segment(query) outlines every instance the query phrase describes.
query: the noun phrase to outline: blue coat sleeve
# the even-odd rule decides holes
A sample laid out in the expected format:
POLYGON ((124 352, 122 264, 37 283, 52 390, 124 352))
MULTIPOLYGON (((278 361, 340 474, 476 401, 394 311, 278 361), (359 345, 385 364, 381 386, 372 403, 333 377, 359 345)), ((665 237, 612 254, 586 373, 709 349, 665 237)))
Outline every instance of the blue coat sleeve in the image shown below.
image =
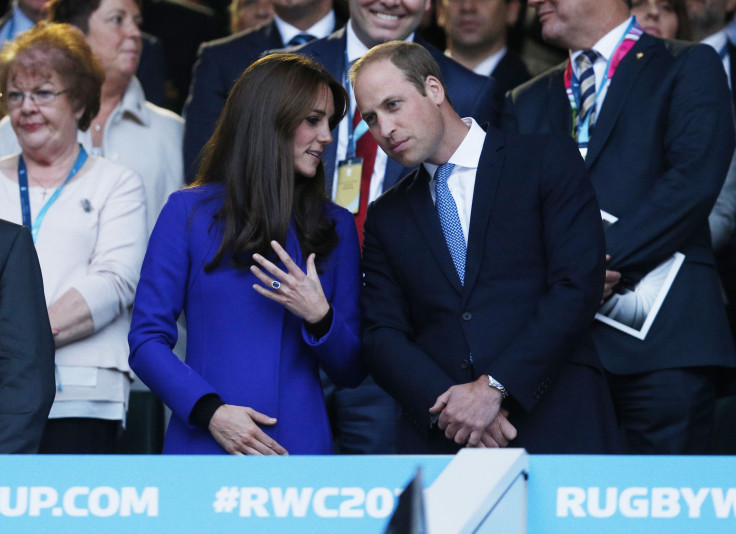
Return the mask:
POLYGON ((334 314, 332 324, 328 333, 319 339, 314 339, 303 326, 303 336, 306 343, 312 347, 318 358, 320 365, 334 383, 342 387, 354 387, 360 384, 367 375, 367 371, 360 358, 360 339, 359 334, 360 316, 359 305, 360 283, 360 272, 359 265, 360 257, 357 232, 353 218, 346 210, 335 208, 336 227, 339 241, 330 258, 323 267, 323 286, 331 293, 325 295, 332 306, 334 314), (330 279, 329 283, 325 282, 326 277, 330 279))
POLYGON ((219 392, 172 352, 177 339, 176 322, 183 308, 186 296, 191 262, 189 232, 189 214, 184 200, 187 190, 172 195, 160 214, 149 241, 136 294, 129 337, 130 352, 129 361, 131 367, 145 384, 170 407, 181 420, 188 423, 192 408, 203 395, 219 392))

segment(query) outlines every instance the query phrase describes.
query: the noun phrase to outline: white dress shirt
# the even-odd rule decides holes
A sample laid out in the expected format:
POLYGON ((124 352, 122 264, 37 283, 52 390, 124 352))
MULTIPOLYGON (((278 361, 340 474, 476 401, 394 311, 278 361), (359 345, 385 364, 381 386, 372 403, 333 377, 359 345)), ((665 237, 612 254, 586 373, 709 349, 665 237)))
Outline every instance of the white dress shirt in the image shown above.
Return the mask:
POLYGON ((19 34, 30 29, 34 26, 34 22, 23 13, 18 6, 17 1, 13 1, 12 14, 8 20, 0 28, 0 44, 6 41, 12 40, 19 34))
POLYGON ((302 30, 286 22, 277 15, 274 15, 274 21, 281 36, 283 44, 286 46, 291 39, 300 34, 305 33, 313 36, 317 39, 324 38, 333 32, 335 28, 336 18, 333 10, 330 10, 328 14, 308 29, 302 30))
MULTIPOLYGON (((624 36, 632 18, 628 18, 622 23, 603 36, 592 48, 599 54, 593 65, 595 75, 596 91, 601 91, 596 100, 596 115, 599 116, 608 90, 608 80, 603 79, 606 73, 606 67, 617 47, 617 46, 624 36), (604 89, 600 90, 601 83, 605 83, 604 89)), ((573 70, 577 78, 580 78, 579 66, 576 60, 583 50, 570 51, 570 57, 573 70)))
MULTIPOLYGON (((493 72, 509 49, 505 46, 496 52, 495 52, 479 63, 473 70, 475 73, 485 77, 490 77, 493 72)), ((451 52, 448 48, 445 52, 445 56, 452 58, 451 52)))
MULTIPOLYGON (((467 247, 475 181, 480 157, 486 135, 485 131, 481 128, 473 118, 464 118, 462 119, 469 127, 469 131, 460 145, 449 159, 447 163, 453 163, 455 166, 448 180, 448 187, 456 204, 465 241, 467 247)), ((424 166, 432 178, 429 183, 430 191, 433 201, 436 201, 435 182, 434 175, 438 166, 425 161, 424 166)))

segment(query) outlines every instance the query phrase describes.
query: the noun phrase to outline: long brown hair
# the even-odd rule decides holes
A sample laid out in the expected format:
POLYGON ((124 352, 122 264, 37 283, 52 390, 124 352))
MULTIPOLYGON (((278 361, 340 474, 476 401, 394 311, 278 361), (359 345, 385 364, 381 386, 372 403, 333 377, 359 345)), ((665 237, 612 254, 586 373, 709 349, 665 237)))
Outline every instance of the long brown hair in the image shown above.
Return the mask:
POLYGON ((304 56, 296 54, 275 54, 261 59, 250 66, 239 78, 231 90, 212 137, 203 148, 202 161, 195 185, 223 183, 225 188, 223 205, 214 218, 223 223, 223 238, 215 257, 204 268, 208 272, 218 266, 228 253, 234 266, 244 268, 250 266, 252 253, 272 256, 270 241, 275 240, 284 245, 289 224, 293 219, 303 256, 315 252, 319 261, 337 245, 335 222, 327 219, 325 212, 326 204, 324 164, 320 163, 313 178, 295 174, 293 144, 295 131, 312 109, 322 87, 330 88, 336 113, 330 118, 330 128, 334 129, 345 114, 347 103, 347 94, 341 85, 321 66, 304 56))

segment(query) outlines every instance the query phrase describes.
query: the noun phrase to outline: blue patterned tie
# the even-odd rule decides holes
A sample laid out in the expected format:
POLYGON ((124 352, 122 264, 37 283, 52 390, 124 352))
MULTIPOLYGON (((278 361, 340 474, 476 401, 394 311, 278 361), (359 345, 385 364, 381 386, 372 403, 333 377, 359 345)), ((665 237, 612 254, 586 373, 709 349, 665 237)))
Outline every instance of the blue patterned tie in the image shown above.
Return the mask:
POLYGON ((464 284, 464 279, 466 255, 466 246, 456 204, 448 186, 447 182, 455 166, 454 164, 447 163, 438 167, 435 176, 436 209, 438 213, 445 238, 461 283, 464 284))
POLYGON ((287 43, 287 47, 293 47, 301 45, 309 42, 316 39, 316 37, 310 34, 306 33, 300 33, 295 36, 287 43))
POLYGON ((590 123, 591 127, 595 122, 596 108, 595 110, 596 92, 595 75, 593 65, 598 55, 597 51, 591 50, 587 50, 580 54, 577 59, 580 75, 580 89, 581 99, 579 121, 583 122, 589 113, 590 115, 590 123))

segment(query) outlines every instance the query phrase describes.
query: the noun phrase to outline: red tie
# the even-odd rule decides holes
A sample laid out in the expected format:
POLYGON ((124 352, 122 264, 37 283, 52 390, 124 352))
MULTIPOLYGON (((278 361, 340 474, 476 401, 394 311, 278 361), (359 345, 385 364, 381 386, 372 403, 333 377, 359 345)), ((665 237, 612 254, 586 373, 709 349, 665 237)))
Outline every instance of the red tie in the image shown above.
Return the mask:
MULTIPOLYGON (((363 159, 360 193, 359 208, 355 218, 357 228, 361 247, 363 242, 363 228, 366 214, 370 191, 370 184, 375 162, 377 149, 377 145, 372 135, 366 131, 356 143, 356 156, 363 159)), ((356 108, 353 124, 353 132, 361 120, 360 111, 356 108)))

